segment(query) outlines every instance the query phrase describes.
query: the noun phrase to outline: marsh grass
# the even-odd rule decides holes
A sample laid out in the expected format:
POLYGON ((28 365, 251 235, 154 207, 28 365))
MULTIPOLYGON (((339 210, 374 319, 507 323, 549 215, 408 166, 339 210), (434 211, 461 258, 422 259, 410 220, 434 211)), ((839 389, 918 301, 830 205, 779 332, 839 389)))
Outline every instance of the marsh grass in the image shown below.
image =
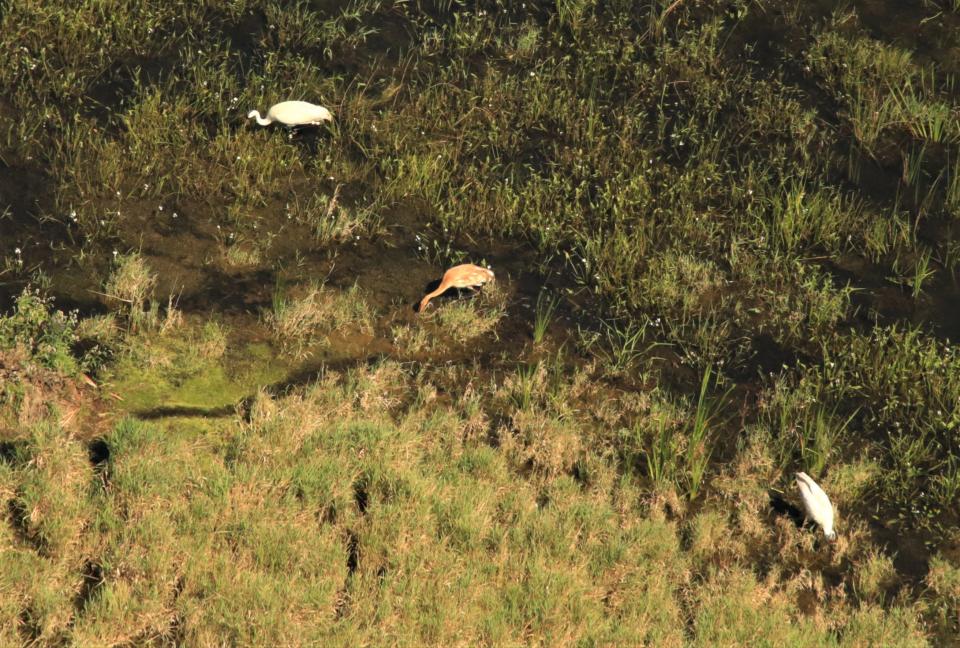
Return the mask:
POLYGON ((451 302, 436 302, 431 304, 431 310, 419 317, 436 329, 432 334, 438 343, 461 345, 487 335, 496 335, 497 326, 506 313, 508 291, 498 283, 493 283, 485 286, 474 295, 460 297, 451 302))
POLYGON ((660 489, 676 484, 678 466, 676 459, 679 455, 676 438, 664 420, 660 419, 656 425, 656 430, 651 439, 645 459, 647 473, 655 485, 660 489))
POLYGON ((543 378, 543 365, 539 363, 518 368, 514 375, 513 379, 508 381, 513 387, 511 396, 517 408, 521 410, 529 410, 534 403, 535 394, 539 391, 538 387, 540 382, 543 378))
POLYGON ((813 411, 807 410, 796 432, 799 457, 805 471, 813 475, 821 475, 835 452, 837 442, 857 413, 853 413, 844 421, 836 423, 836 412, 828 412, 822 407, 818 407, 813 411))
POLYGON ((342 203, 340 194, 343 184, 337 184, 332 194, 318 193, 301 202, 299 197, 295 197, 293 203, 288 206, 290 216, 310 226, 318 243, 322 245, 330 245, 370 235, 380 230, 380 221, 374 212, 375 206, 357 207, 350 207, 342 203))
POLYGON ((659 343, 645 344, 647 333, 647 324, 631 321, 623 322, 611 321, 601 323, 602 333, 593 332, 592 336, 589 332, 581 331, 581 338, 585 347, 594 351, 603 358, 608 369, 613 373, 624 372, 632 366, 648 351, 659 343))
POLYGON ((227 268, 234 269, 256 266, 260 264, 264 258, 260 248, 253 243, 245 241, 242 237, 222 247, 222 262, 227 268))
POLYGON ((151 328, 158 324, 158 304, 153 295, 157 280, 156 275, 150 270, 142 256, 135 252, 129 254, 115 256, 114 267, 104 286, 104 296, 126 321, 129 327, 133 330, 143 327, 151 328))
POLYGON ((414 324, 401 324, 391 327, 391 334, 394 344, 402 355, 416 355, 435 346, 432 334, 425 327, 414 324))
POLYGON ((686 482, 686 491, 691 500, 698 496, 705 477, 711 456, 711 430, 717 423, 716 419, 723 406, 723 396, 717 400, 709 399, 708 392, 713 371, 708 367, 703 375, 692 422, 690 426, 684 456, 684 463, 686 482))
MULTIPOLYGON (((641 636, 653 643, 743 641, 750 637, 791 645, 833 645, 838 627, 860 641, 902 645, 923 640, 916 618, 921 606, 886 597, 896 579, 889 556, 853 525, 858 544, 838 544, 837 573, 857 596, 834 597, 811 570, 798 569, 807 532, 763 518, 766 475, 756 445, 728 468, 719 488, 735 488, 738 499, 690 514, 661 494, 648 501, 640 484, 617 470, 604 451, 589 444, 592 416, 586 412, 557 417, 539 406, 548 390, 574 388, 572 376, 555 377, 545 363, 519 368, 515 385, 530 384, 531 398, 518 400, 496 447, 465 432, 477 416, 476 404, 500 399, 501 386, 472 382, 474 397, 441 403, 404 396, 434 390, 441 384, 389 361, 322 376, 279 397, 259 390, 241 413, 220 418, 172 417, 154 423, 122 418, 101 439, 110 452, 102 468, 91 467, 83 444, 63 440, 55 426, 37 427, 18 445, 13 460, 0 462, 0 490, 16 494, 30 543, 19 541, 7 525, 0 534, 9 567, 0 573, 6 595, 0 603, 4 634, 27 628, 40 642, 59 636, 80 643, 112 643, 135 635, 179 633, 187 643, 205 644, 227 633, 239 643, 265 641, 296 645, 372 641, 384 636, 417 643, 508 642, 525 636, 620 643, 641 636), (823 626, 796 616, 795 594, 812 588, 822 609, 841 625, 823 626), (742 564, 758 554, 780 556, 786 566, 760 578, 742 564), (80 582, 87 571, 97 575, 78 612, 66 583, 80 582), (434 574, 454 574, 444 595, 437 596, 434 574), (694 625, 684 631, 683 615, 692 615, 694 625)), ((956 595, 949 563, 939 559, 928 577, 944 615, 956 595)), ((711 421, 706 392, 696 404, 705 430, 711 421)), ((437 368, 436 379, 469 378, 469 371, 437 368)), ((665 422, 684 416, 664 402, 665 422)))
POLYGON ((533 334, 534 344, 539 344, 543 341, 549 327, 554 316, 556 309, 559 304, 559 297, 552 295, 548 295, 545 291, 541 291, 538 295, 536 303, 536 307, 534 315, 533 334))
POLYGON ((355 284, 344 291, 335 290, 325 285, 314 285, 307 288, 305 293, 298 297, 288 296, 278 284, 274 293, 272 309, 264 314, 264 321, 276 340, 286 352, 301 357, 309 353, 308 347, 320 341, 335 331, 370 333, 373 329, 372 314, 359 287, 355 284))
MULTIPOLYGON (((115 645, 140 643, 317 645, 634 644, 916 645, 956 635, 955 569, 948 550, 933 560, 926 580, 892 557, 899 540, 879 546, 867 521, 875 513, 893 533, 943 549, 956 541, 958 352, 943 336, 952 326, 945 294, 957 257, 951 233, 960 205, 956 84, 950 77, 955 3, 901 3, 888 30, 883 2, 826 13, 820 3, 548 2, 285 3, 265 1, 48 3, 12 2, 0 17, 0 144, 4 183, 29 180, 3 210, 3 229, 64 257, 94 255, 135 248, 180 258, 179 240, 205 236, 224 213, 239 243, 221 245, 220 267, 197 269, 202 284, 220 269, 248 280, 267 257, 279 264, 338 254, 349 241, 365 253, 398 244, 444 268, 506 238, 543 275, 558 269, 581 319, 579 353, 547 360, 528 347, 472 355, 472 346, 514 341, 502 294, 448 303, 393 330, 404 365, 344 368, 277 397, 257 388, 290 381, 270 345, 236 345, 232 329, 163 306, 148 269, 126 254, 113 269, 109 316, 78 324, 35 295, 10 306, 2 321, 3 401, 16 436, 0 445, 0 487, 10 523, 0 526, 5 569, 0 570, 0 643, 115 645), (84 445, 54 424, 37 381, 91 366, 89 342, 121 409, 160 417, 90 425, 111 449, 107 463, 90 467, 84 445), (801 467, 822 474, 844 517, 841 541, 823 553, 815 535, 770 512, 768 491, 801 467), (247 123, 246 110, 300 97, 332 106, 335 124, 297 136, 247 123), (874 287, 873 276, 890 277, 920 304, 903 306, 874 287), (191 206, 188 223, 160 222, 153 209, 179 203, 191 206), (718 385, 736 385, 757 407, 714 397, 718 385), (270 244, 293 230, 310 233, 292 246, 270 244)), ((287 356, 301 356, 332 339, 371 333, 375 314, 356 292, 326 284, 281 291, 261 321, 287 356)), ((27 281, 38 256, 18 238, 0 261, 3 284, 27 281)))
POLYGON ((51 297, 45 295, 37 288, 28 286, 17 296, 11 312, 0 316, 0 349, 15 350, 42 366, 68 374, 76 372, 81 364, 72 352, 73 346, 83 332, 79 330, 79 319, 76 313, 68 314, 55 308, 51 297))
POLYGON ((924 284, 936 274, 935 269, 931 267, 930 263, 932 254, 930 250, 925 250, 920 255, 914 268, 913 279, 911 288, 913 299, 918 299, 922 293, 924 284))

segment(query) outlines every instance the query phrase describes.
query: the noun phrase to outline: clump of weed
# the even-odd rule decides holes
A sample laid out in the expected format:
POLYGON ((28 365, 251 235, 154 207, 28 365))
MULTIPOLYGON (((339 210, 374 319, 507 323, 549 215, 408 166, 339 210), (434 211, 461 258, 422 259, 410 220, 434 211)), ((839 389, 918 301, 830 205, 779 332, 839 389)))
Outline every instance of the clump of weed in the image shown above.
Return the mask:
POLYGON ((422 326, 415 324, 403 324, 392 327, 391 332, 393 339, 393 343, 403 355, 415 355, 434 347, 434 339, 432 333, 422 326))
POLYGON ((305 294, 298 298, 289 298, 278 291, 274 296, 273 309, 264 316, 265 322, 284 349, 296 355, 304 355, 308 346, 318 341, 321 336, 326 336, 335 331, 370 333, 373 329, 373 315, 357 284, 342 291, 320 285, 310 287, 305 294))
POLYGON ((862 600, 878 604, 882 604, 887 596, 897 584, 898 578, 891 558, 878 552, 874 552, 867 555, 856 570, 855 587, 858 597, 862 600))
POLYGON ((437 327, 437 335, 440 339, 460 345, 496 331, 497 325, 505 315, 507 294, 503 288, 495 283, 486 286, 473 298, 458 299, 453 302, 435 304, 435 309, 428 313, 421 314, 422 319, 437 327))
POLYGON ((78 338, 77 330, 79 319, 76 313, 67 314, 55 309, 51 298, 42 296, 39 290, 28 287, 17 297, 12 313, 0 317, 0 349, 20 349, 28 356, 45 367, 67 373, 74 373, 78 368, 78 363, 72 349, 78 338))
POLYGON ((960 569, 955 560, 951 560, 942 555, 935 555, 930 562, 930 568, 924 580, 932 593, 933 599, 931 605, 939 636, 944 638, 956 636, 957 631, 960 626, 960 569))
POLYGON ((196 353, 202 358, 207 361, 216 360, 223 356, 227 347, 227 334, 225 328, 218 322, 212 320, 205 323, 201 332, 199 339, 199 343, 196 348, 196 353))
POLYGON ((149 328, 158 324, 158 303, 152 299, 157 280, 156 276, 149 268, 144 258, 138 252, 127 254, 115 257, 113 269, 105 284, 104 290, 107 298, 126 320, 132 331, 143 327, 149 328))
POLYGON ((699 259, 690 254, 670 250, 651 259, 648 271, 643 277, 641 290, 648 305, 655 312, 673 315, 681 319, 692 317, 700 312, 705 301, 715 297, 724 282, 716 265, 705 259, 699 259))
POLYGON ((559 299, 555 296, 546 294, 542 290, 538 295, 536 305, 535 315, 533 327, 533 338, 535 344, 540 344, 543 340, 549 327, 559 303, 559 299))
POLYGON ((259 265, 262 260, 262 254, 260 249, 255 245, 241 239, 233 242, 223 248, 223 262, 226 267, 232 269, 244 268, 259 265))
POLYGON ((302 202, 296 197, 293 203, 288 205, 288 215, 298 221, 310 226, 319 245, 328 245, 343 242, 362 235, 368 235, 377 230, 379 226, 379 220, 375 215, 373 207, 348 207, 341 199, 342 184, 337 184, 331 197, 324 193, 317 193, 302 202))
POLYGON ((682 411, 659 393, 653 393, 650 398, 646 407, 636 418, 631 427, 622 429, 618 432, 617 439, 618 451, 626 468, 636 471, 648 479, 652 490, 660 492, 678 491, 680 487, 679 481, 682 470, 682 449, 684 441, 678 429, 683 415, 682 411))
POLYGON ((605 370, 612 375, 621 374, 631 369, 645 354, 659 344, 655 342, 647 342, 649 334, 648 327, 650 322, 627 320, 600 321, 600 332, 583 328, 579 329, 580 344, 584 350, 591 351, 603 360, 605 370))

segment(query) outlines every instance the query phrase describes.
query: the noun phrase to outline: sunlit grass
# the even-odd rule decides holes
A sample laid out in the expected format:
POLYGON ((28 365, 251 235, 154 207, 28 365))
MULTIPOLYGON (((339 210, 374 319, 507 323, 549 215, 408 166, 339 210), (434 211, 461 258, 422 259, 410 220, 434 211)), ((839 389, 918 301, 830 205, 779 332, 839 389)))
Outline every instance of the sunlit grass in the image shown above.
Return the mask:
POLYGON ((5 195, 0 283, 13 298, 0 318, 0 493, 9 521, 0 532, 7 567, 0 575, 0 644, 461 644, 912 644, 956 634, 957 572, 945 547, 955 543, 960 470, 957 351, 950 341, 960 177, 952 2, 906 3, 887 31, 856 7, 827 13, 818 2, 771 8, 767 3, 427 2, 92 2, 69 6, 27 0, 3 11, 0 144, 5 195), (509 267, 514 279, 411 315, 404 294, 380 294, 420 261, 446 267, 476 254, 509 267), (828 552, 768 505, 801 468, 822 479, 840 507, 842 538, 828 552), (334 124, 296 135, 251 126, 245 111, 294 97, 331 106, 334 124), (57 312, 40 269, 52 254, 71 301, 108 312, 89 318, 57 312), (931 555, 929 574, 907 573, 897 540, 877 541, 870 516, 931 555), (207 318, 204 296, 235 279, 245 289, 244 307, 207 318), (61 431, 62 409, 96 393, 100 417, 61 431), (568 351, 544 357, 564 325, 557 317, 559 295, 579 334, 568 351), (338 364, 323 357, 341 337, 378 343, 338 364), (104 437, 112 455, 94 467, 79 431, 104 437), (182 307, 157 288, 178 284, 183 271, 195 296, 182 307), (321 371, 307 376, 285 372, 313 352, 321 371), (270 295, 268 267, 296 281, 270 295), (159 420, 112 423, 114 408, 159 420), (557 294, 529 284, 533 276, 556 276, 557 294), (97 389, 70 381, 96 368, 97 389), (321 267, 342 285, 313 284, 321 267), (382 354, 405 361, 362 368, 382 354), (512 319, 537 294, 535 314, 512 319))
POLYGON ((537 298, 533 329, 533 339, 535 344, 539 344, 543 341, 559 303, 559 299, 553 295, 548 295, 542 291, 537 298))

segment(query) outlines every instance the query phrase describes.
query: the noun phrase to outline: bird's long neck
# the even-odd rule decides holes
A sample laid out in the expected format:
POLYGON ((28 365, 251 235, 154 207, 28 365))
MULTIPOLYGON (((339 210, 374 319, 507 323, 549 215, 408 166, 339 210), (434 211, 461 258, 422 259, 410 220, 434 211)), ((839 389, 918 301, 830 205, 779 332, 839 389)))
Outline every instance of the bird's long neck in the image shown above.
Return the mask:
POLYGON ((420 303, 419 311, 422 312, 431 299, 445 292, 449 288, 450 282, 444 278, 436 289, 424 296, 420 303))
POLYGON ((252 117, 256 119, 257 123, 262 126, 266 126, 271 124, 273 120, 270 117, 264 118, 260 115, 259 111, 254 110, 248 114, 248 118, 252 117))

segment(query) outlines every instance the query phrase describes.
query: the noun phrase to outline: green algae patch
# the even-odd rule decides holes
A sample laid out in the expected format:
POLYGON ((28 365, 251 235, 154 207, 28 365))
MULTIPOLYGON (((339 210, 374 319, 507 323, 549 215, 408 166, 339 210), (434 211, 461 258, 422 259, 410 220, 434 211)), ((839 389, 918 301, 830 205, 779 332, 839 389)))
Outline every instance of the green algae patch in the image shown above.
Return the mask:
POLYGON ((118 409, 142 416, 182 414, 187 415, 220 415, 232 412, 235 404, 256 391, 259 387, 279 382, 288 374, 289 366, 280 360, 269 345, 261 342, 229 343, 219 325, 209 322, 201 326, 178 328, 175 334, 141 335, 132 339, 125 353, 113 369, 108 381, 111 391, 119 397, 118 409))

